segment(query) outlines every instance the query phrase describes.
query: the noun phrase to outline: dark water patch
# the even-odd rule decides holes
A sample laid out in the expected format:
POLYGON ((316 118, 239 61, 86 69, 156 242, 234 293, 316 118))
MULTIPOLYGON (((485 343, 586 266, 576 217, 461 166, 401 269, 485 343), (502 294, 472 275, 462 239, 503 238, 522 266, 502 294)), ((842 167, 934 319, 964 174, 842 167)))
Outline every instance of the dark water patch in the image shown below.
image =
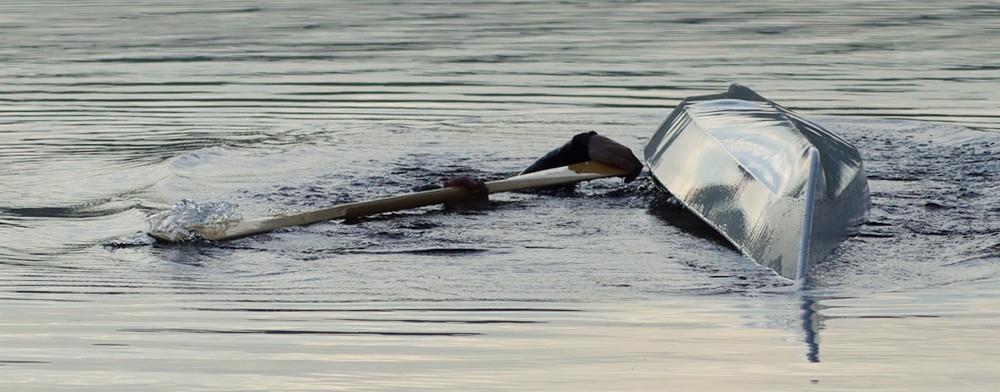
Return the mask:
POLYGON ((660 104, 652 104, 624 103, 620 104, 614 103, 596 103, 584 104, 564 103, 560 103, 560 105, 581 106, 590 106, 600 108, 653 108, 664 109, 666 105, 660 104))
MULTIPOLYGON (((20 281, 6 282, 0 279, 0 288, 19 287, 17 288, 28 287, 47 287, 70 288, 121 288, 125 289, 134 288, 148 288, 149 286, 138 284, 118 284, 96 283, 68 283, 64 281, 47 281, 40 283, 25 283, 20 281)), ((175 286, 158 286, 164 288, 174 287, 175 286)))
POLYGON ((889 238, 896 237, 896 234, 891 233, 887 233, 871 232, 863 231, 857 235, 860 238, 889 238))
MULTIPOLYGON (((207 298, 198 300, 200 302, 245 303, 292 304, 343 304, 374 303, 378 304, 387 303, 455 303, 455 299, 445 298, 403 298, 381 299, 347 299, 343 298, 335 299, 283 299, 279 298, 265 299, 238 298, 228 299, 220 299, 207 298)), ((551 303, 556 302, 551 299, 541 298, 522 298, 518 299, 509 299, 504 301, 508 303, 551 303)), ((471 299, 465 302, 492 302, 492 299, 471 299)))
POLYGON ((987 71, 1000 70, 1000 65, 990 64, 969 64, 971 65, 954 66, 942 68, 942 70, 953 71, 987 71))
POLYGON ((813 54, 820 55, 829 55, 852 54, 857 52, 882 51, 889 51, 893 50, 893 43, 845 43, 847 44, 829 45, 822 45, 815 48, 813 54))
POLYGON ((27 79, 27 84, 34 85, 46 85, 45 82, 39 83, 39 79, 67 79, 75 81, 88 78, 97 77, 117 77, 127 74, 122 72, 106 71, 96 71, 90 70, 82 72, 47 72, 35 70, 26 70, 26 72, 8 74, 3 76, 4 78, 19 79, 27 79))
POLYGON ((428 230, 437 228, 441 227, 441 223, 429 220, 421 219, 416 219, 403 222, 399 223, 399 228, 403 229, 418 230, 428 230))
MULTIPOLYGON (((353 95, 406 95, 419 94, 418 92, 401 90, 364 90, 362 91, 319 91, 297 92, 291 92, 285 93, 286 95, 297 96, 330 96, 353 95)), ((462 94, 466 96, 470 94, 462 94)))
POLYGON ((278 335, 363 335, 386 336, 427 337, 458 337, 483 335, 483 333, 467 332, 405 332, 383 331, 335 331, 275 329, 234 329, 230 330, 214 329, 172 328, 131 328, 129 329, 121 329, 120 332, 135 333, 169 333, 174 334, 178 333, 191 334, 229 334, 278 335))
POLYGON ((435 324, 439 323, 446 324, 530 324, 541 324, 547 322, 526 320, 452 320, 430 319, 388 319, 366 318, 338 318, 330 320, 369 322, 391 322, 414 323, 428 323, 435 324))
POLYGON ((351 59, 355 60, 367 58, 376 58, 369 48, 360 47, 354 50, 355 54, 341 50, 336 54, 327 55, 315 54, 283 55, 266 54, 242 55, 229 54, 212 56, 208 55, 173 56, 119 57, 109 57, 89 59, 78 59, 70 61, 81 63, 115 64, 174 63, 240 63, 302 61, 324 62, 351 59))
POLYGON ((489 249, 467 248, 426 248, 424 249, 400 249, 382 250, 374 249, 352 250, 346 250, 342 253, 371 254, 409 254, 416 255, 445 256, 470 255, 492 251, 489 249))
POLYGON ((136 292, 128 291, 92 291, 58 290, 6 290, 5 292, 24 294, 66 294, 89 295, 115 295, 113 296, 132 294, 136 292))
POLYGON ((141 206, 135 205, 104 209, 96 209, 93 207, 109 200, 103 200, 105 201, 89 203, 68 207, 0 207, 0 213, 4 213, 15 216, 25 218, 56 218, 77 219, 101 217, 113 215, 136 209, 141 206))
POLYGON ((43 161, 49 154, 67 154, 76 158, 85 157, 109 157, 119 162, 161 162, 184 152, 222 146, 236 147, 262 143, 267 139, 273 139, 274 135, 263 135, 258 132, 251 131, 245 132, 237 131, 228 134, 224 133, 197 139, 179 137, 175 139, 168 134, 150 138, 141 141, 121 140, 120 135, 111 133, 97 137, 91 136, 70 136, 59 138, 49 138, 44 141, 25 139, 19 142, 17 146, 21 153, 16 155, 43 161), (231 137, 238 133, 243 133, 245 137, 231 137), (36 150, 23 150, 24 147, 31 147, 36 150))
POLYGON ((82 299, 53 298, 40 298, 34 297, 28 298, 20 296, 16 297, 0 297, 0 300, 9 301, 29 301, 52 302, 79 303, 91 302, 94 300, 82 299))
POLYGON ((188 308, 188 309, 200 311, 225 312, 326 312, 374 312, 378 313, 387 312, 456 312, 461 313, 465 312, 482 313, 498 312, 502 313, 511 312, 580 312, 580 309, 553 308, 497 307, 498 308, 484 307, 466 307, 444 308, 403 308, 386 307, 382 308, 328 308, 324 309, 310 308, 188 308))
POLYGON ((150 246, 155 244, 159 241, 145 232, 141 231, 124 237, 110 239, 101 242, 101 245, 107 248, 116 249, 121 249, 150 246))
MULTIPOLYGON (((68 78, 75 81, 61 82, 44 82, 36 80, 32 80, 22 85, 39 86, 68 87, 148 87, 152 88, 165 87, 183 87, 206 86, 225 86, 230 84, 237 83, 224 80, 201 81, 195 80, 157 81, 123 81, 119 80, 107 81, 76 81, 75 78, 82 77, 104 76, 106 75, 94 75, 87 74, 83 75, 44 75, 48 77, 61 78, 68 78)), ((38 78, 34 76, 15 76, 15 78, 38 78)), ((105 76, 114 76, 115 74, 105 76)))
POLYGON ((977 256, 963 259, 945 264, 942 266, 953 267, 953 266, 960 267, 974 267, 1000 265, 1000 251, 991 252, 987 250, 985 255, 977 256))
MULTIPOLYGON (((143 91, 113 91, 91 90, 7 90, 2 93, 6 95, 14 95, 23 94, 27 95, 34 94, 61 95, 109 95, 113 94, 126 95, 142 95, 146 94, 167 95, 211 94, 214 91, 206 90, 193 90, 185 91, 181 90, 143 91)), ((13 112, 8 110, 2 112, 13 112)))
MULTIPOLYGON (((453 115, 461 117, 478 117, 467 113, 463 116, 461 112, 474 110, 488 102, 473 102, 467 106, 452 105, 448 108, 430 106, 400 105, 363 105, 366 102, 346 100, 342 103, 332 106, 304 105, 300 104, 288 105, 277 105, 264 102, 255 105, 243 104, 225 104, 213 103, 197 105, 198 101, 171 103, 166 103, 139 105, 103 105, 97 106, 84 104, 79 106, 86 108, 110 109, 137 109, 148 110, 154 108, 163 108, 172 110, 185 110, 198 112, 204 115, 194 117, 213 117, 203 113, 207 109, 219 110, 226 109, 272 109, 260 111, 255 114, 246 114, 245 119, 273 119, 276 115, 297 113, 293 111, 285 112, 274 110, 283 108, 296 109, 328 109, 330 112, 319 112, 327 116, 344 113, 338 111, 346 109, 388 111, 422 111, 428 113, 404 113, 408 117, 425 117, 432 118, 453 115), (355 105, 348 105, 343 103, 358 103, 355 105), (267 116, 260 115, 261 113, 272 114, 267 116)), ((517 110, 509 107, 490 107, 491 112, 512 112, 517 110)), ((101 125, 106 126, 110 123, 129 123, 122 119, 113 119, 103 123, 91 123, 91 125, 101 125)), ((208 125, 203 123, 179 122, 177 126, 208 125)), ((151 127, 162 127, 164 123, 134 123, 151 127)), ((564 105, 560 103, 546 103, 543 105, 552 106, 564 105)), ((199 113, 192 113, 185 111, 178 112, 193 116, 199 113)), ((565 104, 569 106, 588 106, 584 104, 565 104)), ((89 124, 85 122, 68 124, 73 125, 89 124)), ((435 100, 429 100, 425 103, 434 104, 435 100)), ((369 116, 380 113, 364 113, 369 116)), ((171 113, 167 110, 156 113, 171 113)), ((388 118, 394 114, 386 114, 388 118)), ((305 114, 317 113, 310 111, 305 114)), ((311 118, 302 118, 303 121, 311 118)), ((375 121, 382 120, 376 117, 375 121)), ((126 103, 128 99, 121 102, 126 103)), ((497 104, 501 102, 491 102, 497 104)))
POLYGON ((264 287, 256 287, 251 283, 240 283, 234 282, 230 283, 194 282, 174 282, 166 283, 155 281, 124 283, 110 283, 78 281, 81 283, 71 283, 71 281, 58 279, 28 283, 15 279, 10 281, 0 280, 0 288, 19 288, 19 290, 2 290, 10 292, 30 292, 25 288, 40 287, 51 288, 80 289, 75 291, 55 292, 62 293, 92 294, 94 288, 133 289, 133 293, 138 293, 142 290, 161 290, 182 289, 189 292, 207 292, 213 290, 225 290, 249 292, 271 289, 264 287))
POLYGON ((207 62, 224 60, 222 61, 236 61, 238 60, 226 58, 225 60, 219 57, 200 55, 202 56, 176 56, 144 57, 121 57, 90 59, 80 59, 75 61, 80 62, 111 63, 154 63, 177 62, 207 62))
POLYGON ((924 207, 931 210, 944 210, 957 208, 955 206, 947 205, 940 202, 931 201, 924 203, 924 207))
POLYGON ((699 238, 711 241, 716 244, 727 248, 736 251, 737 249, 731 242, 689 210, 673 197, 668 195, 664 195, 655 198, 650 202, 648 212, 652 215, 660 219, 666 224, 676 227, 684 232, 699 238))
POLYGON ((27 267, 39 270, 62 271, 83 272, 96 271, 100 271, 100 269, 89 267, 84 267, 69 265, 59 265, 49 264, 45 263, 65 254, 65 251, 39 252, 35 251, 31 252, 3 246, 0 246, 9 252, 1 254, 0 265, 12 267, 27 267))
POLYGON ((880 227, 893 226, 893 224, 888 222, 884 222, 871 219, 870 219, 863 225, 867 226, 880 227))
MULTIPOLYGON (((534 93, 526 92, 524 93, 464 93, 461 95, 472 96, 499 97, 541 97, 564 98, 618 98, 640 100, 653 100, 662 102, 666 100, 675 101, 681 99, 677 97, 631 95, 623 94, 586 94, 556 93, 534 93)), ((661 105, 665 109, 669 109, 669 106, 661 105)))
POLYGON ((941 318, 947 316, 937 315, 929 315, 915 314, 913 315, 868 315, 846 316, 824 316, 824 318, 828 320, 839 319, 893 319, 924 318, 941 318))
MULTIPOLYGON (((357 103, 365 102, 370 103, 421 103, 466 104, 470 103, 487 104, 533 104, 544 105, 553 103, 534 101, 495 100, 459 99, 429 98, 400 99, 368 98, 361 100, 356 99, 284 98, 273 97, 263 98, 211 97, 188 97, 183 106, 166 106, 170 107, 199 107, 198 103, 235 102, 249 102, 262 104, 273 103, 357 103)), ((0 98, 0 102, 11 102, 15 103, 28 102, 81 102, 122 103, 145 102, 151 103, 170 102, 178 102, 178 100, 169 98, 0 98)), ((253 106, 224 106, 228 107, 255 107, 253 106)))
POLYGON ((520 55, 500 55, 495 54, 491 55, 484 55, 472 57, 461 57, 439 60, 440 62, 447 63, 467 64, 486 63, 506 63, 529 62, 533 62, 538 60, 534 56, 520 55))
MULTIPOLYGON (((30 228, 30 226, 24 225, 7 220, 3 219, 0 219, 0 226, 18 228, 24 229, 26 228, 30 228)), ((17 217, 13 219, 17 220, 17 217)))
POLYGON ((173 16, 188 15, 211 14, 221 14, 244 13, 254 13, 261 12, 263 8, 257 7, 246 7, 242 8, 229 8, 205 10, 181 10, 165 12, 152 12, 142 13, 145 15, 156 15, 173 16))
POLYGON ((410 81, 386 80, 376 82, 354 81, 323 81, 307 82, 285 81, 276 82, 272 81, 244 81, 240 84, 252 85, 275 86, 305 86, 328 87, 473 87, 498 86, 504 86, 503 84, 499 84, 487 82, 463 81, 440 81, 432 80, 410 81))

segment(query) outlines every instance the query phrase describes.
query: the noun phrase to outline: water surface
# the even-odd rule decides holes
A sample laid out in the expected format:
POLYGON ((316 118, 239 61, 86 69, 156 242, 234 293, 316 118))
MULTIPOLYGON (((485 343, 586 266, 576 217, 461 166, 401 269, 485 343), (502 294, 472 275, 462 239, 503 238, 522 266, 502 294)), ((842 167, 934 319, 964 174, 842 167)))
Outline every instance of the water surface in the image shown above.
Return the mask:
POLYGON ((1000 9, 994 2, 713 2, 170 2, 41 2, 0 3, 0 355, 0 387, 5 390, 218 390, 608 389, 915 390, 994 390, 1000 371, 1000 197, 1000 75, 997 71, 1000 9), (643 178, 625 186, 612 180, 594 182, 566 195, 499 195, 492 210, 454 214, 431 208, 344 223, 324 223, 218 244, 113 246, 145 227, 145 217, 182 199, 235 202, 247 217, 400 193, 461 173, 502 179, 579 131, 596 130, 639 150, 673 106, 685 96, 720 92, 736 80, 838 132, 862 150, 873 193, 872 222, 811 273, 812 286, 802 291, 741 257, 643 178))

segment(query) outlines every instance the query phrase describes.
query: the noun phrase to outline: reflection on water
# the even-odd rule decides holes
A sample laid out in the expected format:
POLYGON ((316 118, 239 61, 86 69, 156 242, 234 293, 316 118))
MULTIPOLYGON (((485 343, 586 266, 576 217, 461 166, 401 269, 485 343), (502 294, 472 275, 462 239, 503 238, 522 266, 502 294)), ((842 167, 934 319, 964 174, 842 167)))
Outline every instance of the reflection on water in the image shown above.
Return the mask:
MULTIPOLYGON (((863 298, 816 298, 776 295, 758 297, 694 296, 666 296, 658 300, 565 304, 559 308, 546 304, 509 308, 499 303, 426 304, 405 302, 381 303, 255 303, 221 302, 208 309, 182 296, 105 299, 82 306, 62 306, 58 315, 37 304, 22 307, 21 317, 48 325, 42 330, 27 321, 4 320, 5 334, 16 334, 20 339, 5 342, 4 372, 20 376, 3 380, 13 390, 31 389, 33 379, 44 378, 47 386, 77 386, 123 390, 154 387, 162 389, 320 389, 350 386, 378 389, 446 388, 515 389, 528 385, 546 390, 573 386, 588 390, 645 389, 676 385, 714 390, 737 384, 751 388, 798 390, 817 383, 827 389, 854 390, 880 385, 891 389, 936 389, 935 383, 955 383, 968 390, 990 390, 995 379, 997 347, 992 344, 998 310, 995 294, 971 298, 965 290, 937 289, 918 292, 868 295, 863 298), (824 315, 823 327, 801 324, 799 304, 807 303, 824 315), (169 309, 157 327, 148 327, 149 307, 138 302, 157 301, 157 314, 169 309)), ((989 291, 996 285, 973 287, 989 291)))
POLYGON ((0 390, 45 390, 616 389, 813 389, 990 390, 996 383, 1000 240, 997 39, 1000 8, 988 2, 661 3, 655 2, 337 2, 39 2, 0 3, 0 335, 0 390), (584 185, 575 193, 502 195, 487 212, 447 213, 431 208, 345 223, 322 223, 220 244, 163 245, 129 240, 151 214, 182 200, 234 202, 247 217, 318 207, 412 190, 458 173, 503 178, 579 131, 595 130, 638 149, 681 97, 718 91, 739 80, 772 99, 817 119, 862 149, 872 191, 873 221, 813 272, 814 287, 804 293, 745 259, 658 192, 647 176, 626 186, 610 180, 584 185))
POLYGON ((801 301, 802 317, 802 326, 804 337, 804 341, 807 347, 806 353, 806 357, 808 361, 813 363, 820 362, 820 349, 819 332, 822 328, 820 316, 815 307, 817 302, 812 298, 807 296, 803 296, 801 301))

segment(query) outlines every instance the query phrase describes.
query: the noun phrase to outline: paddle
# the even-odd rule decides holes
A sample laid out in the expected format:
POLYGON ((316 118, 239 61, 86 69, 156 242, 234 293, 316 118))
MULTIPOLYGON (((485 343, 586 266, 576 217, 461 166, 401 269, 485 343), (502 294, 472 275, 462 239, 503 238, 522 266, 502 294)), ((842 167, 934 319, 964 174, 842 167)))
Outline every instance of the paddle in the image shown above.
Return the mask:
MULTIPOLYGON (((302 212, 289 215, 264 218, 207 226, 198 226, 193 228, 205 239, 217 241, 230 240, 292 226, 301 226, 321 221, 337 219, 348 219, 466 199, 472 196, 472 191, 458 187, 444 188, 405 194, 367 201, 347 203, 320 210, 302 212)), ((626 175, 626 170, 592 161, 525 174, 486 183, 489 193, 495 193, 570 184, 594 179, 626 175)), ((162 241, 172 241, 172 238, 163 233, 152 232, 148 234, 162 241)))

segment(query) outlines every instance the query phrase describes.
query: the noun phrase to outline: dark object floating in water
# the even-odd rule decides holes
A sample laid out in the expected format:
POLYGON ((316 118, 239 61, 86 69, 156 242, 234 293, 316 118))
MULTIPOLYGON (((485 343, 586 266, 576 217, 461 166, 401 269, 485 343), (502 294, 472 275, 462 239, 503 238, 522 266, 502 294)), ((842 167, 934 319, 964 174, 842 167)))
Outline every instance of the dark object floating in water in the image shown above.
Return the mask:
POLYGON ((847 237, 858 233, 861 225, 866 221, 870 204, 868 185, 859 152, 845 140, 820 126, 738 84, 733 84, 726 93, 686 98, 680 103, 655 133, 645 148, 645 160, 657 183, 671 193, 688 208, 724 236, 746 256, 787 278, 803 282, 809 267, 822 260, 847 237))
POLYGON ((471 248, 420 248, 416 249, 402 249, 380 250, 346 250, 342 253, 371 254, 407 254, 418 255, 441 256, 446 256, 481 253, 490 251, 489 249, 471 248))

